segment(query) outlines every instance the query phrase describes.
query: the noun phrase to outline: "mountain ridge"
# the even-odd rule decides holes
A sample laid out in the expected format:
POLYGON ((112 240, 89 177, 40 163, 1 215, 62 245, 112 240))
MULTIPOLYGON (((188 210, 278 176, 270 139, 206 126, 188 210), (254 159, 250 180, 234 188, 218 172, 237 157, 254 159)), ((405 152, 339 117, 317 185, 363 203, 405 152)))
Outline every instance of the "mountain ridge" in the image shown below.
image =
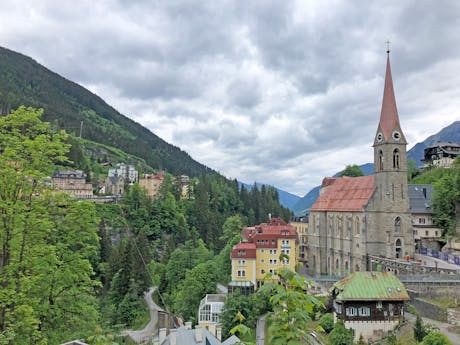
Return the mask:
POLYGON ((78 84, 63 77, 40 64, 30 57, 0 46, 0 113, 5 114, 22 105, 30 106, 44 109, 43 119, 51 123, 55 129, 63 129, 75 135, 80 131, 81 123, 90 122, 91 126, 84 126, 83 138, 118 148, 130 154, 141 158, 154 168, 165 170, 173 174, 184 174, 195 176, 206 173, 216 173, 214 170, 196 161, 186 152, 175 146, 168 143, 140 124, 120 113, 100 97, 78 84))

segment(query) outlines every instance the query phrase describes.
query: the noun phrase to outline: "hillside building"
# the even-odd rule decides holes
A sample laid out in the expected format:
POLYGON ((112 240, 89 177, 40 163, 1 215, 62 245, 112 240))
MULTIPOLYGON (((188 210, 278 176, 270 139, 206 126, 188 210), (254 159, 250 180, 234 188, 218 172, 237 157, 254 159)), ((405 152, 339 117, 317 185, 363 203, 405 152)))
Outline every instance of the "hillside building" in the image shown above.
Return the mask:
POLYGON ((298 248, 298 238, 294 227, 287 224, 282 218, 272 218, 268 223, 264 223, 256 226, 243 228, 242 233, 243 241, 234 246, 231 253, 232 269, 232 280, 229 284, 229 291, 233 291, 238 288, 248 293, 252 292, 263 284, 265 276, 269 273, 273 273, 280 268, 285 268, 295 270, 298 248))
POLYGON ((93 188, 91 183, 86 181, 87 177, 85 173, 79 170, 70 171, 56 170, 52 177, 53 188, 57 190, 65 192, 74 197, 81 198, 89 198, 93 196, 93 188))
POLYGON ((414 235, 417 251, 420 247, 424 247, 440 251, 441 247, 438 241, 442 234, 442 229, 436 227, 433 221, 433 213, 431 209, 431 201, 433 193, 433 186, 426 184, 414 184, 412 185, 408 185, 409 191, 410 205, 414 235))
POLYGON ((355 272, 349 276, 335 283, 329 290, 332 296, 334 321, 338 319, 343 320, 345 327, 353 329, 356 342, 362 334, 365 341, 370 343, 383 338, 399 324, 404 318, 404 303, 410 300, 409 296, 404 286, 400 280, 392 274, 388 272, 355 272))
POLYGON ((139 185, 144 189, 146 193, 149 197, 153 198, 159 195, 161 187, 165 178, 165 173, 161 171, 156 174, 145 174, 144 177, 139 179, 139 185))
POLYGON ((451 167, 453 162, 460 153, 460 143, 446 142, 436 142, 435 144, 428 147, 424 149, 424 157, 423 161, 426 167, 442 167, 447 168, 451 167))
POLYGON ((125 183, 129 185, 131 185, 138 181, 138 172, 134 166, 123 163, 118 163, 115 168, 109 169, 108 173, 108 177, 121 177, 123 178, 125 183))
POLYGON ((383 99, 380 119, 373 144, 374 154, 374 172, 371 176, 331 178, 324 178, 319 197, 310 209, 307 250, 309 271, 312 274, 345 275, 353 272, 367 270, 367 254, 398 260, 407 256, 414 257, 414 239, 410 209, 407 179, 406 139, 401 127, 397 110, 393 86, 389 55, 388 51, 383 99))

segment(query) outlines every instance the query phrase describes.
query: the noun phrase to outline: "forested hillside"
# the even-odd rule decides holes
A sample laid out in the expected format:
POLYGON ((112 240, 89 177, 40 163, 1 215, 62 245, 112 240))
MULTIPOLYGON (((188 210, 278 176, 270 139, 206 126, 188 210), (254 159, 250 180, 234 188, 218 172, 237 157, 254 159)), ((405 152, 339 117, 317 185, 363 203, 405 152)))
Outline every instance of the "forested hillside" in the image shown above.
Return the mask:
POLYGON ((209 168, 195 161, 185 152, 176 147, 169 144, 139 124, 124 116, 106 103, 101 98, 75 83, 68 80, 49 70, 32 59, 16 52, 0 47, 0 114, 6 114, 21 105, 44 109, 43 119, 52 123, 54 129, 62 129, 79 136, 81 123, 83 120, 83 138, 118 148, 125 152, 142 158, 152 167, 165 170, 173 174, 186 174, 190 176, 197 176, 204 173, 211 172, 209 168))
MULTIPOLYGON (((290 211, 280 205, 277 190, 271 187, 238 188, 238 181, 229 181, 218 174, 204 174, 192 179, 191 192, 187 198, 182 198, 172 175, 167 174, 159 197, 155 199, 148 198, 138 184, 134 184, 117 204, 96 204, 86 201, 77 201, 64 194, 52 190, 47 178, 58 165, 70 164, 69 156, 79 157, 75 152, 78 141, 70 140, 64 131, 56 132, 50 124, 41 121, 41 112, 31 108, 22 107, 0 118, 0 278, 2 297, 0 301, 0 344, 59 344, 72 339, 83 338, 98 344, 113 344, 113 337, 106 336, 129 327, 140 327, 148 316, 143 303, 143 293, 152 285, 158 285, 159 301, 165 309, 185 320, 195 320, 199 301, 207 293, 215 292, 217 283, 228 283, 230 276, 230 251, 233 245, 240 240, 239 234, 242 227, 267 221, 269 213, 287 220, 291 215, 290 211)), ((87 150, 79 151, 81 161, 88 161, 87 150)), ((118 345, 126 342, 123 338, 117 338, 118 345)))

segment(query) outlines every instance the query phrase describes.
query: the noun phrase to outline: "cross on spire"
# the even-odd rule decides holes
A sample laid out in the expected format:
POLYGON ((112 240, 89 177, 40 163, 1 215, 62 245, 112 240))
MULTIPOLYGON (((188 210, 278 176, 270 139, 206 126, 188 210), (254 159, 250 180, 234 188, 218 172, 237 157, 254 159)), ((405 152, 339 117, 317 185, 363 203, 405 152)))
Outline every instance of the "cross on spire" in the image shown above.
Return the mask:
POLYGON ((387 51, 386 51, 388 55, 390 52, 390 42, 388 39, 385 43, 387 44, 387 51))

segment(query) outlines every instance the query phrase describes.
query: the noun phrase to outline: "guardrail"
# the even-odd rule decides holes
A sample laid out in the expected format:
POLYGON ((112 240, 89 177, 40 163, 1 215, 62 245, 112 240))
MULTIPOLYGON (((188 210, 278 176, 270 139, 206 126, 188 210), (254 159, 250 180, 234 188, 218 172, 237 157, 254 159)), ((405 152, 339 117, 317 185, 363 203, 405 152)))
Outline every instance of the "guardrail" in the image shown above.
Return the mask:
POLYGON ((440 259, 456 265, 460 266, 460 257, 458 257, 454 255, 442 252, 437 250, 433 250, 428 248, 422 247, 420 250, 420 254, 426 255, 432 257, 440 259))

